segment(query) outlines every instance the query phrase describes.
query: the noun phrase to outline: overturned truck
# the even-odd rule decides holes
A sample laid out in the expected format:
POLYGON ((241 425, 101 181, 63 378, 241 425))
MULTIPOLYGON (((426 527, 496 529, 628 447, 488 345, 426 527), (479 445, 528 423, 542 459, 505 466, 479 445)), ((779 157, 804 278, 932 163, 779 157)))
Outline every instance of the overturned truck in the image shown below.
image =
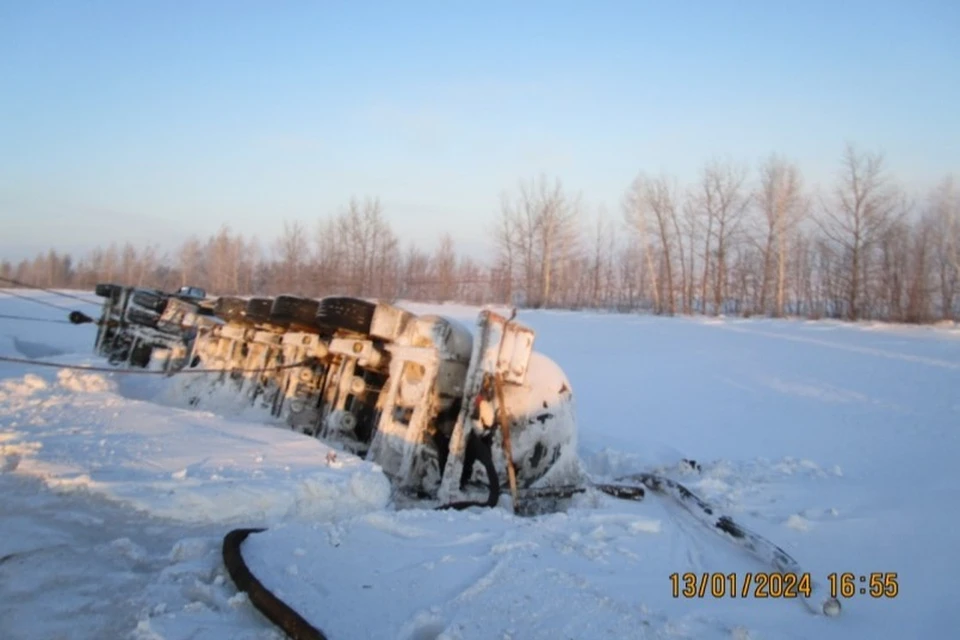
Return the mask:
POLYGON ((488 310, 480 311, 474 331, 452 319, 437 315, 417 315, 389 303, 339 296, 314 299, 283 295, 272 298, 205 297, 101 284, 96 290, 105 300, 95 349, 111 362, 163 370, 177 377, 193 404, 200 407, 212 397, 227 394, 297 430, 378 464, 396 487, 398 496, 452 502, 464 491, 485 487, 491 497, 505 483, 516 499, 542 487, 573 487, 578 482, 572 386, 558 365, 534 349, 535 333, 527 326, 488 310))
MULTIPOLYGON (((173 377, 195 407, 225 396, 229 403, 251 408, 298 431, 378 464, 394 485, 397 506, 433 504, 438 508, 499 505, 502 487, 509 487, 514 512, 528 515, 553 510, 575 494, 595 489, 622 499, 643 500, 646 490, 675 503, 700 523, 782 574, 806 575, 797 562, 782 548, 737 523, 672 479, 643 471, 607 483, 591 482, 581 471, 577 456, 574 403, 570 382, 554 361, 534 350, 535 336, 530 327, 488 310, 479 311, 474 331, 452 319, 436 315, 417 315, 389 303, 338 296, 314 299, 285 295, 269 298, 208 297, 202 290, 186 287, 173 293, 102 283, 95 292, 104 299, 95 346, 98 355, 119 366, 153 369, 173 377)), ((245 567, 239 549, 246 536, 260 529, 237 529, 224 538, 224 559, 234 581, 260 610, 293 637, 325 637, 262 587, 245 567)), ((822 584, 811 584, 800 599, 814 614, 838 615, 840 601, 826 595, 822 584)))
MULTIPOLYGON (((622 499, 641 500, 648 491, 673 502, 695 520, 769 566, 777 574, 807 575, 786 551, 734 521, 672 479, 653 473, 639 472, 608 483, 591 482, 581 471, 576 452, 576 427, 571 384, 556 363, 534 349, 534 331, 514 319, 486 310, 479 312, 474 331, 452 319, 436 315, 417 315, 389 303, 338 296, 314 299, 285 295, 272 298, 209 297, 200 289, 185 287, 174 293, 102 283, 95 291, 104 300, 95 343, 96 353, 120 367, 152 369, 172 377, 193 404, 199 407, 224 395, 230 405, 246 406, 305 434, 378 464, 394 485, 397 506, 432 503, 439 509, 499 505, 503 486, 509 487, 514 512, 530 515, 555 509, 574 494, 595 489, 622 499)), ((255 607, 293 638, 325 638, 323 634, 262 586, 245 565, 239 546, 257 528, 232 530, 224 537, 223 560, 237 587, 247 593, 255 607)), ((798 599, 814 614, 838 616, 841 604, 818 583, 810 583, 798 599)))

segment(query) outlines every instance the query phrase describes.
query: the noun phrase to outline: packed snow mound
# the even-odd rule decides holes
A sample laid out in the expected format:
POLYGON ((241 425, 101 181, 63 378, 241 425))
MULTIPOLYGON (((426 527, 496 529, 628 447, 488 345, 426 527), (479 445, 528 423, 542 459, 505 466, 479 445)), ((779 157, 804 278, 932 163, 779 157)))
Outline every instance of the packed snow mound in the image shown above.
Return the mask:
POLYGON ((66 390, 81 393, 95 393, 116 392, 116 385, 115 381, 108 379, 105 374, 97 373, 85 373, 81 370, 67 369, 62 369, 57 372, 57 379, 59 386, 66 390))
POLYGON ((290 519, 333 520, 384 507, 390 499, 390 483, 377 467, 347 453, 336 452, 315 439, 286 430, 270 428, 258 423, 228 422, 214 414, 172 409, 119 396, 116 383, 105 375, 74 370, 58 370, 52 380, 32 374, 0 382, 0 421, 5 424, 0 447, 0 469, 34 475, 60 491, 90 490, 156 516, 195 522, 270 524, 290 519))
POLYGON ((48 384, 46 380, 35 374, 27 374, 19 378, 13 378, 0 381, 0 402, 4 403, 18 401, 22 401, 33 396, 35 393, 48 388, 48 384))

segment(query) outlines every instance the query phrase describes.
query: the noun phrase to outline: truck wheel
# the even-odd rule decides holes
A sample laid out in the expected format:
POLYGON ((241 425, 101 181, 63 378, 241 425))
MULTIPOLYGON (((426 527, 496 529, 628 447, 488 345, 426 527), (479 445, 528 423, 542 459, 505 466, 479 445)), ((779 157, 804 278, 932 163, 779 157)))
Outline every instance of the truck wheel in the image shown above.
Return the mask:
POLYGON ((312 326, 320 305, 319 300, 286 295, 281 295, 274 300, 270 315, 271 321, 276 323, 312 326))
POLYGON ((122 287, 120 285, 109 283, 102 283, 95 286, 95 294, 96 296, 105 298, 118 299, 122 291, 122 287))
POLYGON ((143 290, 139 291, 135 291, 132 298, 132 302, 137 305, 144 308, 158 313, 162 313, 167 303, 168 296, 158 291, 148 291, 143 290))
POLYGON ((247 301, 243 299, 234 297, 219 297, 214 304, 213 311, 214 316, 228 322, 242 322, 246 315, 247 301))
POLYGON ((134 367, 145 368, 149 365, 152 354, 153 347, 146 344, 140 344, 129 353, 130 364, 134 367))
POLYGON ((274 300, 273 298, 252 298, 247 303, 245 316, 248 321, 262 323, 269 323, 271 320, 271 310, 274 300))
POLYGON ((368 301, 349 297, 328 297, 320 300, 315 319, 315 325, 322 330, 344 330, 364 334, 369 334, 371 327, 376 304, 368 301))
POLYGON ((147 310, 135 308, 130 308, 127 315, 127 319, 130 323, 151 328, 156 328, 159 319, 158 315, 147 310))

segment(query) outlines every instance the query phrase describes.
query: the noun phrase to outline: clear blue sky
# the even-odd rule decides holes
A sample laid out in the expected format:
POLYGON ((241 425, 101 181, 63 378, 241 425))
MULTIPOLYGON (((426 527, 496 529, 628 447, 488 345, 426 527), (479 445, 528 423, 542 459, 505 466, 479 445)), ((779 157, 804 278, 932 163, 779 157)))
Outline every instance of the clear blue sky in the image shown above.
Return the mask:
POLYGON ((243 233, 270 239, 283 219, 312 220, 336 212, 351 196, 378 195, 404 240, 421 235, 429 246, 447 228, 464 250, 481 251, 485 226, 496 213, 500 192, 541 173, 559 177, 591 207, 619 217, 619 199, 637 171, 666 172, 688 181, 706 159, 716 154, 751 163, 776 150, 798 161, 811 183, 829 181, 846 140, 887 154, 890 167, 908 188, 923 189, 960 165, 960 2, 810 1, 594 2, 275 2, 215 1, 117 2, 0 0, 0 257, 18 258, 50 246, 77 251, 108 240, 171 245, 191 233, 211 234, 225 221, 243 233))

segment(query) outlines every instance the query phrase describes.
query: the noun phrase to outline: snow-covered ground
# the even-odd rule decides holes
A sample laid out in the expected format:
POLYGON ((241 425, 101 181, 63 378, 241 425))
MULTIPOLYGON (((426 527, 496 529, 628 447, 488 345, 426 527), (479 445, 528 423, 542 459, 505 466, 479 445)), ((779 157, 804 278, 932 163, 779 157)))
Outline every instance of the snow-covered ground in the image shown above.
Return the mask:
MULTIPOLYGON (((960 500, 960 330, 825 322, 665 318, 566 312, 522 312, 521 319, 537 330, 537 348, 561 364, 571 380, 578 408, 580 452, 587 469, 598 477, 659 468, 786 549, 820 583, 832 572, 897 573, 897 597, 878 599, 856 593, 836 619, 812 615, 795 599, 673 597, 670 574, 764 572, 764 567, 654 494, 638 504, 595 495, 582 496, 567 512, 522 519, 503 509, 460 512, 391 509, 389 488, 375 466, 249 415, 193 410, 175 396, 173 381, 159 376, 124 376, 0 362, 0 638, 275 638, 281 636, 235 590, 221 563, 220 539, 233 526, 269 526, 244 544, 244 556, 262 581, 335 640, 354 638, 953 638, 960 623, 952 592, 960 557, 955 541, 960 500), (701 474, 677 463, 685 457, 701 463, 701 474)), ((0 356, 92 365, 93 327, 0 318, 0 356)), ((0 293, 0 314, 59 319, 67 314, 0 293)), ((411 305, 414 310, 446 313, 472 325, 476 308, 411 305)), ((78 309, 82 304, 42 293, 43 301, 78 309)))

